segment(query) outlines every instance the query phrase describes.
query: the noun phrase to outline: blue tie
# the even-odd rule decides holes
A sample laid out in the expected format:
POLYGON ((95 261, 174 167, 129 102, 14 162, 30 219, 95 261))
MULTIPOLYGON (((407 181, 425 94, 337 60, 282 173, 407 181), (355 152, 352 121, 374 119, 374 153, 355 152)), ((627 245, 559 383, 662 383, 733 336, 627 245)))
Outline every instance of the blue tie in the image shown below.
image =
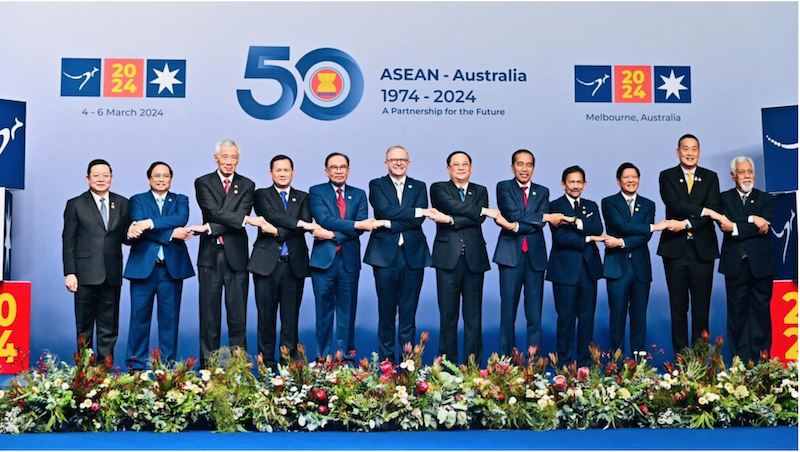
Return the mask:
MULTIPOLYGON (((162 245, 158 245, 157 260, 162 261, 163 261, 165 257, 162 245)), ((159 209, 159 213, 163 215, 163 210, 164 198, 162 197, 156 197, 156 199, 159 209)))
POLYGON ((463 202, 466 200, 465 189, 463 188, 459 188, 459 193, 461 201, 463 202))
POLYGON ((105 203, 105 198, 100 198, 100 212, 103 223, 106 230, 108 230, 108 215, 105 203))
MULTIPOLYGON (((283 203, 284 209, 286 210, 288 209, 287 192, 285 191, 281 191, 280 193, 283 203)), ((281 252, 280 256, 283 257, 288 255, 288 247, 286 243, 284 242, 282 246, 281 252)))

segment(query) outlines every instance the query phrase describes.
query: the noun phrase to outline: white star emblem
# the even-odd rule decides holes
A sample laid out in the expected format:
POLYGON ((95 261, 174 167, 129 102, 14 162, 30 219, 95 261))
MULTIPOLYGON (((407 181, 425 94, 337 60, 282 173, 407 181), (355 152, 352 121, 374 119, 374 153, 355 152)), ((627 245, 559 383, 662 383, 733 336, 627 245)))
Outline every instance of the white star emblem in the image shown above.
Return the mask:
POLYGON ((689 89, 681 84, 681 83, 685 76, 685 75, 676 78, 673 70, 671 70, 669 78, 662 75, 660 76, 665 83, 657 88, 666 91, 665 100, 670 98, 669 97, 674 94, 679 101, 680 99, 680 91, 689 89))
POLYGON ((183 83, 175 77, 180 69, 175 69, 174 71, 170 71, 168 64, 169 63, 165 63, 164 70, 160 72, 158 69, 152 68, 157 76, 158 77, 149 83, 159 85, 158 93, 160 94, 165 88, 169 90, 170 93, 174 94, 173 85, 183 83))

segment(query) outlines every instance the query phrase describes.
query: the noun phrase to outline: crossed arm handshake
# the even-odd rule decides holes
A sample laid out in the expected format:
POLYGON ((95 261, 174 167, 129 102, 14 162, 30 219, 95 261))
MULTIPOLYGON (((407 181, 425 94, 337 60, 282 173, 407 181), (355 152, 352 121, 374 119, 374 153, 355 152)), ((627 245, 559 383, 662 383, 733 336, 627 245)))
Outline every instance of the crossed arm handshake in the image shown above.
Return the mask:
MULTIPOLYGON (((728 219, 725 215, 708 208, 704 208, 702 215, 709 217, 717 223, 723 232, 733 232, 734 230, 735 223, 728 219)), ((767 234, 771 225, 769 221, 762 217, 757 215, 751 215, 753 224, 758 228, 759 234, 767 234)))

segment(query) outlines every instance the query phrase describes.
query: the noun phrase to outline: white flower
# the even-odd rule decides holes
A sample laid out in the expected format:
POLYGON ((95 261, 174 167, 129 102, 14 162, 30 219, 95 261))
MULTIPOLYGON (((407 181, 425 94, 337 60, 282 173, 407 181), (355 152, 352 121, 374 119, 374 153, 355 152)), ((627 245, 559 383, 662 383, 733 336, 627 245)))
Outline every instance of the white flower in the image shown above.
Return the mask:
POLYGON ((52 383, 56 386, 61 386, 63 382, 62 381, 60 378, 58 378, 52 383))
POLYGON ((717 379, 721 379, 728 378, 728 374, 726 372, 722 371, 717 374, 717 379))
POLYGON ((516 397, 512 396, 509 400, 509 405, 514 405, 518 402, 517 401, 516 397))
POLYGON ((675 370, 673 370, 672 375, 674 376, 678 376, 679 373, 677 369, 675 370))
POLYGON ((46 390, 49 390, 51 385, 50 382, 46 381, 45 382, 44 386, 46 390))
POLYGON ((0 390, 0 398, 6 397, 5 396, 5 392, 2 390, 0 390))
POLYGON ((728 382, 724 384, 724 387, 728 393, 732 393, 734 392, 734 388, 732 384, 728 382))
POLYGON ((80 408, 84 409, 89 408, 90 408, 92 404, 92 400, 87 398, 80 404, 80 408))
POLYGON ((161 375, 165 373, 164 370, 159 369, 154 371, 155 375, 161 375))
POLYGON ((210 371, 206 369, 203 369, 198 372, 200 372, 202 381, 209 381, 211 377, 211 373, 210 371))
POLYGON ((144 372, 140 375, 140 379, 144 381, 149 380, 150 373, 149 371, 145 371, 147 372, 144 372))
POLYGON ((535 393, 534 391, 530 389, 526 389, 526 398, 530 399, 535 398, 535 393))
POLYGON ((791 392, 791 396, 796 399, 798 399, 798 391, 796 390, 792 390, 791 392))
POLYGON ((575 396, 579 398, 582 398, 583 396, 583 390, 579 387, 575 389, 575 396))
POLYGON ((95 389, 93 389, 86 395, 90 398, 92 398, 96 396, 97 392, 95 389))
POLYGON ((287 409, 285 408, 281 408, 279 411, 280 414, 285 416, 287 413, 287 409))
POLYGON ((62 383, 61 385, 61 389, 63 390, 67 390, 69 387, 70 386, 66 383, 62 383))
POLYGON ((308 367, 311 369, 315 368, 317 364, 316 362, 312 362, 310 363, 309 363, 308 367))
POLYGON ((516 382, 519 384, 521 384, 525 382, 526 381, 522 378, 517 378, 516 382))
POLYGON ((111 380, 109 378, 105 378, 103 382, 103 384, 108 385, 112 384, 111 383, 111 380))
POLYGON ((271 382, 273 386, 282 386, 285 384, 284 380, 280 377, 276 377, 271 379, 271 382))
POLYGON ((701 405, 706 405, 708 402, 705 396, 701 396, 698 400, 698 401, 700 404, 701 405))
POLYGON ((415 368, 415 366, 413 360, 406 360, 400 364, 400 367, 409 371, 409 372, 413 372, 415 368))
POLYGON ((217 374, 224 374, 225 372, 223 368, 217 367, 214 373, 217 374))
POLYGON ((158 401, 154 403, 154 409, 156 410, 163 409, 165 405, 164 402, 158 401))
POLYGON ((93 421, 95 428, 100 429, 101 425, 102 425, 99 421, 95 420, 93 421))

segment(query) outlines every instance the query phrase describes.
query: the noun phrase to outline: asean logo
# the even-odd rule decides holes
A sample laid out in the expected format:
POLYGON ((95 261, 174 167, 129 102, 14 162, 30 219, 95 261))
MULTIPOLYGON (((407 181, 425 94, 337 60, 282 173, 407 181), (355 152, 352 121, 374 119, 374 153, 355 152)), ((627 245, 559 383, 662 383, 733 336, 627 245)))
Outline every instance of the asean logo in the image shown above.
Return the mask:
POLYGON ((344 79, 339 71, 329 67, 324 67, 315 71, 310 79, 310 86, 312 95, 321 101, 328 102, 335 100, 344 92, 344 79))

